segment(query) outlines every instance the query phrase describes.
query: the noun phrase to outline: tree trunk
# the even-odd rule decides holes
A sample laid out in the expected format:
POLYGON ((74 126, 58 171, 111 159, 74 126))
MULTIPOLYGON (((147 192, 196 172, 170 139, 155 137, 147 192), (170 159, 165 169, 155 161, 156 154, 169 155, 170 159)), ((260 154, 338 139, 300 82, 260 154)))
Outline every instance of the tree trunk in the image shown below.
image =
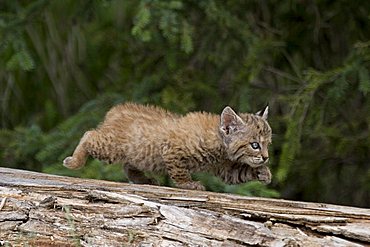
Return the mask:
POLYGON ((105 181, 58 176, 5 168, 0 168, 0 246, 179 246, 361 246, 370 244, 370 209, 341 206, 318 203, 299 202, 276 199, 257 198, 226 194, 144 185, 137 185, 105 181))

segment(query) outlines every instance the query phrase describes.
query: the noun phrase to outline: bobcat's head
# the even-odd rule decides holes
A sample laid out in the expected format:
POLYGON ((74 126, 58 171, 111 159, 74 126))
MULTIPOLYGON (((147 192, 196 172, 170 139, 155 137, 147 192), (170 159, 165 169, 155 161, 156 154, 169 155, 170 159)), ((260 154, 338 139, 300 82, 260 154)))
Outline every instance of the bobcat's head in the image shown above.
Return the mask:
POLYGON ((238 115, 228 106, 224 108, 221 114, 220 128, 220 132, 229 160, 236 162, 246 164, 252 167, 257 167, 267 163, 269 159, 268 146, 271 142, 272 131, 267 121, 268 111, 268 106, 264 109, 254 114, 245 113, 238 115))

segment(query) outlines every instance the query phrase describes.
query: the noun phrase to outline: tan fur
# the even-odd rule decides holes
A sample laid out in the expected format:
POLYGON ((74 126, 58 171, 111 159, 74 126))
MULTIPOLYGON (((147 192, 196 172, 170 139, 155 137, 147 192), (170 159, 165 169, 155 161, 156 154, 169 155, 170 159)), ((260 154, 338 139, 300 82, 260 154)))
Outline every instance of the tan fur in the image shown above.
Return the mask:
POLYGON ((256 179, 267 183, 271 182, 271 174, 267 166, 268 151, 267 147, 271 140, 271 130, 264 116, 258 116, 254 114, 240 114, 239 116, 228 107, 225 108, 221 116, 202 112, 195 112, 182 116, 171 113, 158 107, 138 105, 131 102, 113 107, 107 114, 104 121, 94 130, 87 131, 76 148, 72 157, 67 157, 64 161, 64 165, 71 169, 77 169, 83 167, 88 155, 108 163, 124 163, 125 171, 130 180, 136 183, 151 183, 152 181, 145 177, 143 171, 151 171, 168 174, 178 187, 192 189, 205 189, 200 183, 191 180, 191 173, 199 171, 211 172, 220 177, 227 183, 241 183, 256 179), (251 146, 251 142, 260 142, 261 150, 254 150, 251 146))

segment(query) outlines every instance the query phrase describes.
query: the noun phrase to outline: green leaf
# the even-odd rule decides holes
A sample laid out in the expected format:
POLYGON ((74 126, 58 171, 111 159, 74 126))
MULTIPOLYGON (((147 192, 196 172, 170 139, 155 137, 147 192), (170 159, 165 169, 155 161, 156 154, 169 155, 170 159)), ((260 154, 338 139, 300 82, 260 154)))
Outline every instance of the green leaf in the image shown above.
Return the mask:
POLYGON ((137 37, 142 40, 142 41, 147 42, 151 40, 151 34, 149 30, 146 30, 147 26, 150 22, 151 18, 151 14, 150 10, 145 4, 141 4, 138 12, 136 16, 135 17, 135 24, 131 30, 131 34, 137 37))
POLYGON ((24 70, 29 71, 35 68, 35 64, 30 54, 26 50, 22 50, 24 51, 19 52, 18 56, 19 58, 20 67, 24 70))
POLYGON ((6 69, 9 70, 15 70, 19 68, 19 63, 18 59, 19 61, 18 54, 16 53, 7 61, 6 65, 6 69))
POLYGON ((9 70, 14 70, 21 69, 27 71, 29 71, 35 68, 35 64, 34 61, 29 53, 25 50, 21 50, 13 55, 8 61, 6 64, 6 68, 9 70))

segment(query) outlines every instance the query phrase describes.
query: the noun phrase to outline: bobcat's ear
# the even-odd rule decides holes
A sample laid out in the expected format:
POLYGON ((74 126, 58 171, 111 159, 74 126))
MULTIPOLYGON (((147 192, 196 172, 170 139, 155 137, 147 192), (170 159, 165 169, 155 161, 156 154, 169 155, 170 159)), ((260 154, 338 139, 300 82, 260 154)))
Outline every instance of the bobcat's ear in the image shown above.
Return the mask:
POLYGON ((243 120, 233 111, 231 107, 228 106, 224 108, 221 114, 221 117, 220 130, 224 135, 228 135, 234 133, 242 128, 245 124, 243 120))
POLYGON ((261 117, 263 118, 261 119, 267 120, 268 116, 268 114, 269 106, 267 105, 264 109, 257 112, 256 115, 260 116, 261 117))

